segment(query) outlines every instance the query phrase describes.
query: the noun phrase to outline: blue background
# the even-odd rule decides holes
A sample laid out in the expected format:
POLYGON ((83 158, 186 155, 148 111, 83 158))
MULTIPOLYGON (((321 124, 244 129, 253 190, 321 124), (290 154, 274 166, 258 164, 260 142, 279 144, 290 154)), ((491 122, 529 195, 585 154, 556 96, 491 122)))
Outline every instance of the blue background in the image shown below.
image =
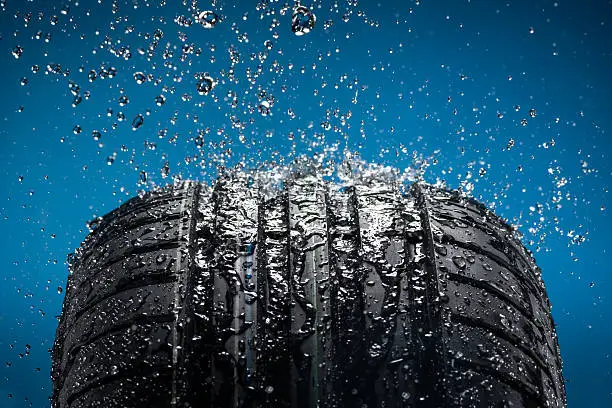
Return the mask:
POLYGON ((170 182, 176 177, 212 180, 220 165, 269 166, 271 162, 286 163, 300 153, 340 160, 348 151, 368 161, 397 167, 411 176, 420 169, 427 181, 443 183, 474 195, 519 228, 542 269, 559 332, 569 407, 612 407, 611 285, 608 249, 611 225, 609 211, 611 132, 612 1, 358 1, 314 1, 305 3, 317 16, 316 28, 301 37, 291 33, 291 7, 270 0, 199 2, 199 10, 214 10, 222 20, 210 30, 198 24, 183 27, 174 21, 179 15, 194 19, 191 10, 177 1, 105 1, 0 1, 0 19, 0 249, 0 407, 47 406, 50 393, 50 354, 67 275, 66 258, 87 235, 87 221, 102 215, 144 189, 170 182), (207 72, 217 82, 210 95, 197 94, 195 74, 207 72), (115 68, 115 77, 88 82, 88 71, 115 68), (77 84, 83 101, 74 108, 70 84, 77 84), (270 115, 262 116, 258 108, 264 97, 271 101, 270 115), (156 48, 147 56, 156 28, 164 32, 156 48), (151 77, 139 86, 132 76, 138 70, 151 77), (141 113, 144 124, 132 131, 132 120, 141 113), (158 94, 167 98, 162 107, 154 103, 158 94), (18 59, 13 56, 16 45, 24 49, 18 59), (130 103, 120 107, 121 95, 127 95, 130 103), (165 162, 170 170, 167 178, 161 176, 165 162), (92 138, 94 129, 102 133, 99 142, 92 138))

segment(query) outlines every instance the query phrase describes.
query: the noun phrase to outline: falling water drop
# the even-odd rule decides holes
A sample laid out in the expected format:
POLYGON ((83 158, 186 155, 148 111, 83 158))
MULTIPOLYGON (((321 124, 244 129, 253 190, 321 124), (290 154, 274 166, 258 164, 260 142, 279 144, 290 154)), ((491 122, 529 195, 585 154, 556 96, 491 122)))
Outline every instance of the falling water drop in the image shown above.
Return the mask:
POLYGON ((200 75, 198 81, 196 85, 197 92, 201 95, 208 95, 215 85, 215 83, 212 77, 210 77, 208 73, 203 73, 205 74, 200 75))
POLYGON ((134 79, 138 85, 142 84, 147 81, 147 78, 145 74, 141 72, 138 72, 134 73, 134 79))
POLYGON ((199 23, 205 28, 209 29, 214 27, 219 21, 219 17, 215 12, 208 10, 209 11, 204 11, 199 14, 198 19, 199 23))
POLYGON ((18 45, 14 47, 12 51, 12 55, 13 55, 15 59, 19 59, 23 53, 24 49, 20 46, 18 45))
POLYGON ((258 109, 259 111, 262 116, 268 116, 270 113, 270 104, 268 101, 264 100, 259 104, 258 109))
POLYGON ((165 102, 166 99, 165 96, 161 95, 159 95, 155 97, 155 102, 157 106, 162 106, 165 102))
POLYGON ((291 29, 297 36, 301 36, 310 32, 314 28, 316 21, 316 16, 307 7, 301 6, 297 6, 294 10, 292 17, 292 22, 291 29))
POLYGON ((144 118, 142 114, 139 114, 135 116, 132 122, 132 130, 135 131, 139 128, 141 127, 144 122, 144 118))

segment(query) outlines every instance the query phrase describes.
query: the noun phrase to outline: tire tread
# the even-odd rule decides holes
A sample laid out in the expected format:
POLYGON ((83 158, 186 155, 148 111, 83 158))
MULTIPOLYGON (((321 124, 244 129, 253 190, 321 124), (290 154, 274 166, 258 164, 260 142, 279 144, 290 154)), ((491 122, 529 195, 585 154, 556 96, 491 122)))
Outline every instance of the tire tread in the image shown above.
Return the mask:
POLYGON ((195 182, 182 182, 136 197, 92 223, 92 231, 70 260, 71 271, 52 355, 53 408, 110 407, 263 407, 296 408, 360 406, 377 407, 487 407, 565 407, 565 394, 558 343, 550 305, 538 266, 507 223, 474 199, 419 182, 406 189, 384 174, 358 174, 344 187, 327 181, 309 166, 294 171, 276 191, 261 187, 251 173, 227 172, 211 187, 195 182))

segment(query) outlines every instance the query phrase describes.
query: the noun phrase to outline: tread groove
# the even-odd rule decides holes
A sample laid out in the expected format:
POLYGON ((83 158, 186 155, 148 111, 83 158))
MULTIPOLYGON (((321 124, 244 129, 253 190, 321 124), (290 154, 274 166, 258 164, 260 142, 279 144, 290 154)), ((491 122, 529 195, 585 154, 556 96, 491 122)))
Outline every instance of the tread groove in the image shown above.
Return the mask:
POLYGON ((66 365, 63 371, 67 377, 70 372, 76 358, 81 349, 101 339, 126 330, 136 324, 161 323, 168 323, 174 321, 174 316, 171 314, 164 314, 166 315, 152 316, 146 316, 142 315, 135 318, 126 323, 112 327, 113 328, 100 333, 82 342, 76 344, 67 351, 68 360, 67 360, 66 365))
MULTIPOLYGON (((96 229, 90 243, 87 245, 99 247, 103 246, 125 233, 134 232, 137 228, 146 226, 147 225, 155 223, 161 223, 178 220, 181 218, 181 214, 177 213, 171 213, 169 214, 165 213, 157 218, 153 217, 148 218, 146 217, 137 218, 117 230, 106 231, 112 227, 109 225, 104 227, 104 231, 97 233, 98 229, 96 229)), ((85 265, 93 253, 80 259, 80 266, 85 265)))
MULTIPOLYGON (((183 398, 189 398, 189 389, 191 385, 188 369, 189 356, 193 341, 191 333, 193 323, 193 319, 187 316, 188 311, 191 312, 191 302, 194 295, 195 285, 194 281, 195 275, 196 231, 198 208, 201 186, 198 182, 193 188, 191 183, 186 181, 181 212, 179 218, 183 218, 183 213, 189 216, 188 228, 186 233, 187 239, 185 246, 188 251, 187 264, 184 272, 182 271, 180 247, 177 252, 176 266, 178 277, 176 284, 175 301, 175 317, 173 330, 172 381, 172 396, 171 403, 174 407, 179 404, 183 398), (186 201, 190 201, 189 207, 185 208, 186 201), (177 390, 177 386, 182 386, 183 390, 177 390), (189 189, 193 190, 188 198, 189 189)), ((177 240, 183 242, 182 235, 177 240)), ((184 227, 182 221, 180 227, 184 227)), ((179 232, 184 229, 180 228, 179 232)))
POLYGON ((532 321, 533 317, 532 313, 523 306, 499 289, 492 285, 487 280, 481 280, 457 273, 448 272, 447 275, 449 279, 461 283, 467 284, 473 287, 485 290, 497 297, 501 300, 511 305, 521 313, 524 317, 530 321, 532 321))
MULTIPOLYGON (((123 261, 125 261, 127 256, 132 256, 127 254, 126 257, 120 257, 115 259, 110 262, 106 263, 99 267, 97 265, 94 269, 94 272, 76 285, 74 286, 74 290, 78 290, 84 285, 95 279, 98 276, 109 268, 113 267, 123 261)), ((172 250, 180 248, 180 243, 176 242, 172 242, 172 245, 168 245, 163 247, 157 245, 153 245, 149 246, 151 248, 150 251, 144 251, 139 254, 149 253, 161 250, 172 250)))
POLYGON ((261 200, 258 200, 258 209, 256 254, 257 262, 254 276, 257 278, 257 293, 258 297, 257 304, 257 319, 255 323, 257 326, 257 332, 261 338, 263 343, 260 347, 261 351, 259 355, 262 361, 258 361, 259 373, 259 383, 262 384, 268 380, 270 354, 268 352, 267 342, 270 335, 264 322, 264 315, 268 314, 270 298, 268 284, 269 275, 268 277, 269 258, 267 254, 268 249, 266 243, 266 218, 267 216, 266 205, 271 206, 271 202, 265 203, 261 200))
POLYGON ((93 275, 89 276, 77 285, 75 289, 79 288, 86 283, 93 279, 108 268, 124 260, 128 257, 164 250, 174 250, 180 248, 180 242, 172 240, 174 241, 164 241, 151 245, 145 245, 131 248, 130 250, 120 256, 116 256, 109 259, 101 265, 91 266, 97 270, 93 275))
POLYGON ((482 256, 488 257, 513 274, 519 281, 524 282, 532 289, 536 290, 532 293, 538 297, 542 297, 542 289, 535 284, 532 279, 524 275, 517 270, 517 267, 510 264, 506 261, 495 254, 484 249, 482 247, 471 242, 465 242, 459 241, 445 234, 444 234, 441 241, 442 245, 446 243, 456 245, 463 249, 470 250, 482 256))
POLYGON ((67 404, 69 408, 75 400, 79 398, 79 397, 105 385, 111 384, 117 380, 133 377, 142 376, 142 372, 152 371, 153 368, 161 371, 168 368, 165 366, 153 367, 150 365, 145 363, 141 363, 128 370, 123 371, 116 374, 112 374, 101 378, 93 382, 82 389, 70 395, 67 399, 67 404))
POLYGON ((442 341, 442 320, 439 303, 440 293, 439 272, 435 261, 434 240, 426 197, 420 185, 416 183, 413 188, 416 194, 416 205, 420 215, 421 226, 423 233, 422 251, 425 256, 422 262, 424 271, 425 297, 425 328, 417 328, 415 337, 419 337, 425 348, 419 365, 424 368, 424 379, 425 387, 432 395, 422 395, 426 400, 428 406, 447 406, 452 399, 448 396, 446 390, 442 388, 443 380, 447 375, 447 370, 445 358, 446 354, 445 346, 442 341), (429 337, 424 335, 430 333, 429 337))
MULTIPOLYGON (((346 266, 352 269, 353 277, 346 282, 346 278, 342 279, 347 283, 351 284, 355 298, 353 307, 349 299, 343 312, 344 318, 340 320, 346 323, 342 339, 346 342, 350 341, 358 350, 347 351, 342 357, 346 358, 351 354, 351 363, 347 370, 345 365, 342 377, 350 379, 343 386, 343 394, 351 404, 364 403, 352 394, 352 388, 357 387, 359 395, 364 395, 364 390, 367 384, 364 372, 361 368, 366 361, 367 353, 363 336, 366 332, 365 309, 365 301, 362 286, 364 281, 363 270, 363 259, 362 255, 363 241, 361 233, 359 202, 357 188, 352 185, 347 191, 348 195, 347 202, 350 220, 352 223, 351 228, 355 236, 355 251, 351 256, 351 264, 346 266)), ((344 343, 339 345, 344 348, 344 343)))
MULTIPOLYGON (((138 279, 131 280, 123 285, 117 285, 118 290, 108 293, 101 297, 95 298, 91 301, 87 303, 84 307, 74 314, 73 321, 78 320, 81 316, 92 308, 106 300, 116 295, 129 291, 129 290, 142 287, 153 286, 166 283, 176 282, 178 278, 175 274, 163 273, 158 274, 150 274, 138 279)), ((68 330, 73 326, 71 325, 67 327, 68 330)))
MULTIPOLYGON (((520 241, 516 240, 514 236, 515 231, 508 225, 508 223, 491 211, 491 210, 481 203, 470 197, 462 198, 455 191, 444 190, 453 196, 453 200, 446 203, 449 206, 453 206, 462 210, 470 211, 470 212, 482 217, 483 215, 488 221, 492 220, 497 223, 499 227, 508 233, 508 237, 503 237, 495 230, 486 231, 481 228, 478 228, 482 223, 477 221, 473 216, 468 216, 472 224, 471 226, 477 228, 481 231, 486 233, 493 232, 498 240, 502 242, 508 241, 508 239, 515 240, 516 245, 520 245, 520 241), (472 207, 476 207, 486 214, 484 214, 474 211, 472 207), (464 204, 457 201, 458 200, 465 200, 464 204)), ((533 260, 513 247, 513 250, 534 273, 533 260)), ((444 214, 436 211, 437 215, 450 219, 444 214)))
POLYGON ((509 343, 529 357, 552 379, 552 375, 550 369, 540 356, 536 352, 524 345, 520 338, 514 335, 488 323, 481 319, 478 319, 455 313, 451 313, 451 320, 474 327, 478 327, 487 330, 496 336, 503 339, 509 343))
MULTIPOLYGON (((454 359, 454 365, 463 369, 470 369, 485 374, 502 382, 508 385, 524 396, 528 395, 531 399, 539 401, 539 405, 535 405, 533 406, 544 407, 546 406, 542 400, 539 391, 535 387, 520 380, 516 379, 497 370, 491 368, 487 365, 472 361, 461 359, 454 359)), ((530 407, 533 405, 527 405, 530 407)))

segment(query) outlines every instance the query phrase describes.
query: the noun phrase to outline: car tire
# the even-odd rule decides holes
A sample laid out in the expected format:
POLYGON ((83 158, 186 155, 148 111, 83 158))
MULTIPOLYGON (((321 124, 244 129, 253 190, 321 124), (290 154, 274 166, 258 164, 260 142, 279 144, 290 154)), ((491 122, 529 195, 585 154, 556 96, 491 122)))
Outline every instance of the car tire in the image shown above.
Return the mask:
POLYGON ((135 197, 92 224, 92 232, 72 257, 63 309, 52 354, 53 406, 57 408, 117 407, 565 407, 565 393, 558 342, 540 270, 511 227, 484 206, 455 192, 420 183, 408 186, 380 175, 364 175, 341 185, 310 171, 295 172, 279 188, 263 188, 252 174, 237 172, 222 176, 212 187, 189 180, 135 197))

